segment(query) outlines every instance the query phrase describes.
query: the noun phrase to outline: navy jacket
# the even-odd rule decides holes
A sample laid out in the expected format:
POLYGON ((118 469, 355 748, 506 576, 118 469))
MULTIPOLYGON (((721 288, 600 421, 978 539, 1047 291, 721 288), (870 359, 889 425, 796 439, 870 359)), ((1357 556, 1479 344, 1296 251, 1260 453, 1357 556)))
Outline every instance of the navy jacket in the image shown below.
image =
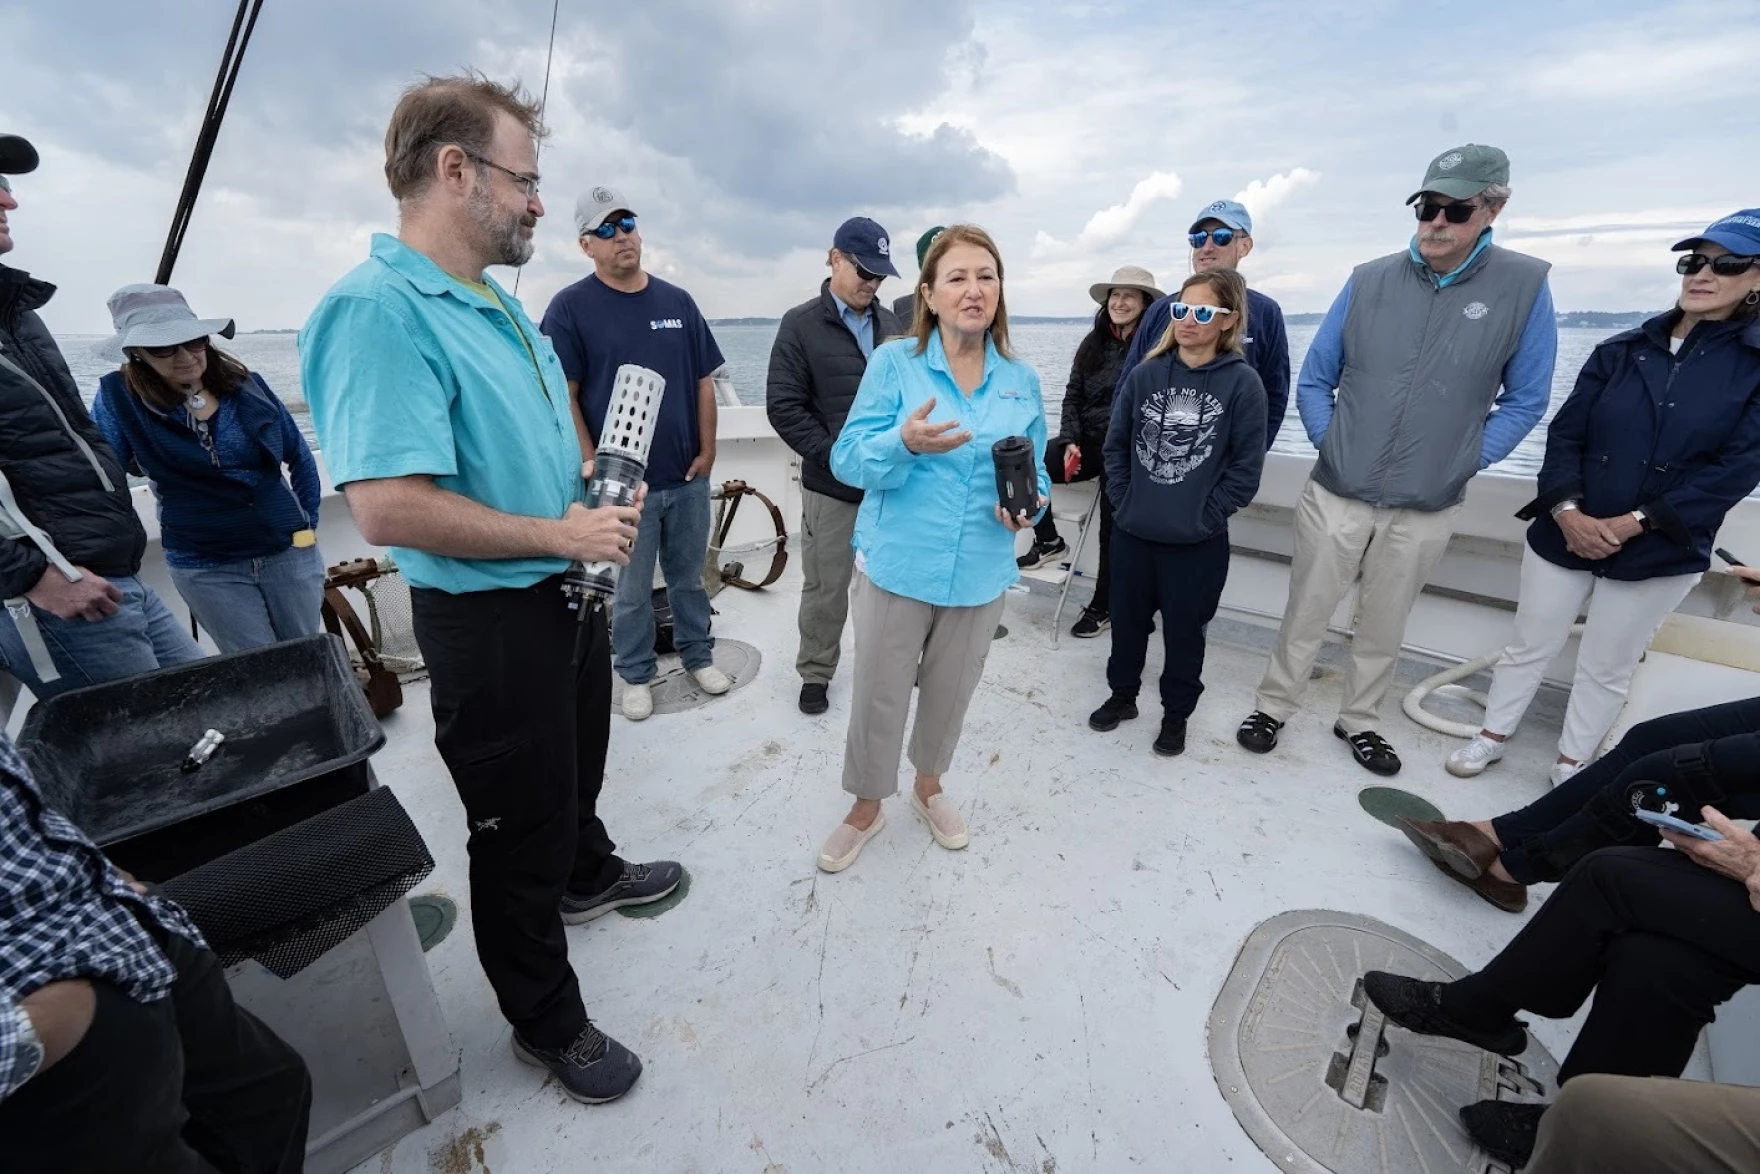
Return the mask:
POLYGON ((150 480, 158 500, 163 543, 168 555, 175 552, 212 562, 232 562, 271 556, 289 549, 295 531, 316 527, 320 488, 315 461, 281 401, 255 373, 236 393, 233 404, 239 428, 251 439, 249 464, 225 471, 213 460, 181 410, 166 412, 147 405, 127 389, 120 372, 110 372, 100 381, 96 411, 97 421, 125 462, 137 464, 150 480), (283 465, 291 470, 302 491, 297 498, 283 476, 283 465))
POLYGON ((1727 512, 1760 485, 1760 323, 1704 322, 1695 327, 1674 356, 1667 345, 1678 311, 1671 311, 1600 343, 1584 366, 1574 390, 1551 422, 1537 498, 1516 515, 1532 521, 1527 538, 1535 553, 1555 565, 1627 582, 1704 571, 1709 565, 1713 539, 1727 512), (1570 553, 1549 509, 1567 499, 1577 499, 1588 516, 1607 519, 1641 508, 1652 526, 1605 560, 1587 560, 1570 553))
POLYGON ((1259 377, 1238 353, 1223 353, 1196 370, 1179 361, 1177 349, 1139 364, 1115 396, 1110 428, 1104 445, 1105 489, 1113 506, 1115 524, 1136 538, 1159 543, 1190 545, 1224 530, 1231 515, 1251 501, 1258 489, 1264 460, 1265 394, 1259 377))
MULTIPOLYGON (((1282 423, 1288 402, 1291 374, 1286 326, 1280 305, 1269 296, 1248 288, 1248 331, 1242 342, 1246 362, 1260 377, 1266 399, 1266 433, 1264 445, 1267 452, 1272 447, 1282 423)), ((1157 300, 1148 307, 1138 325, 1117 381, 1118 391, 1146 353, 1159 342, 1171 322, 1170 305, 1179 298, 1174 293, 1157 300)))

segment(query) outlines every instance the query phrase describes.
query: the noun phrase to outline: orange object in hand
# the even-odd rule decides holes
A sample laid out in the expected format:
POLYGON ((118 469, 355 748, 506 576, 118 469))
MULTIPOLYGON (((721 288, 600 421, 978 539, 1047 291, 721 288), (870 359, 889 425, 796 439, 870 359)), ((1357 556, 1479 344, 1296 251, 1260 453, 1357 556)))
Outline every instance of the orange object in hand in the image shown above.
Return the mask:
POLYGON ((1063 463, 1066 483, 1072 481, 1080 471, 1081 465, 1081 455, 1079 446, 1072 443, 1065 446, 1063 463))

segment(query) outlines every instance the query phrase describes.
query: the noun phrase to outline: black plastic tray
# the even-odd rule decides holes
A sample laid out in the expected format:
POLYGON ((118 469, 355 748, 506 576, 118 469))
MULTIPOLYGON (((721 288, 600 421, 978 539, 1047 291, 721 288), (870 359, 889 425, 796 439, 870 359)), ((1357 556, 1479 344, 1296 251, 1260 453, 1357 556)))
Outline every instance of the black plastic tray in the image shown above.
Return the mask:
POLYGON ((324 634, 204 660, 59 695, 36 705, 28 715, 18 744, 49 802, 143 880, 163 879, 368 790, 368 758, 386 739, 357 682, 340 639, 324 634), (227 739, 205 766, 187 775, 180 770, 188 751, 208 728, 220 729, 227 739), (156 859, 154 844, 173 850, 174 859, 156 859))

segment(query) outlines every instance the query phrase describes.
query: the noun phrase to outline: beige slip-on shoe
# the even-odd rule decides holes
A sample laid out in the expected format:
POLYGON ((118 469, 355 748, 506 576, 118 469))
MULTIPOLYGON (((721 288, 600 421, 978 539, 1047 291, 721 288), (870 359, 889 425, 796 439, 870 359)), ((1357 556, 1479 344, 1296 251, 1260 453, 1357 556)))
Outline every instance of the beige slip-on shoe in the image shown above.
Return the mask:
POLYGON ((950 850, 964 849, 969 843, 969 834, 963 817, 943 792, 931 797, 926 806, 912 789, 911 803, 914 810, 928 825, 934 839, 941 846, 950 850))
POLYGON ((858 829, 846 823, 840 823, 823 845, 817 862, 820 869, 829 873, 840 872, 853 864, 867 842, 882 830, 885 825, 884 813, 880 812, 868 829, 858 829))

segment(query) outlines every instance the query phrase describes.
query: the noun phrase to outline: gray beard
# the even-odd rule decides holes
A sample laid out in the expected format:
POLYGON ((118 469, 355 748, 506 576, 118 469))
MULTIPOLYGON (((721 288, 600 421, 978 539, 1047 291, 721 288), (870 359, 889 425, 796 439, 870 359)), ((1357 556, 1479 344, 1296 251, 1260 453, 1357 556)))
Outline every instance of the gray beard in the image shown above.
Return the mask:
POLYGON ((520 235, 524 216, 503 216, 496 207, 492 198, 484 187, 480 186, 473 191, 469 206, 488 265, 522 266, 532 258, 535 242, 520 235))

